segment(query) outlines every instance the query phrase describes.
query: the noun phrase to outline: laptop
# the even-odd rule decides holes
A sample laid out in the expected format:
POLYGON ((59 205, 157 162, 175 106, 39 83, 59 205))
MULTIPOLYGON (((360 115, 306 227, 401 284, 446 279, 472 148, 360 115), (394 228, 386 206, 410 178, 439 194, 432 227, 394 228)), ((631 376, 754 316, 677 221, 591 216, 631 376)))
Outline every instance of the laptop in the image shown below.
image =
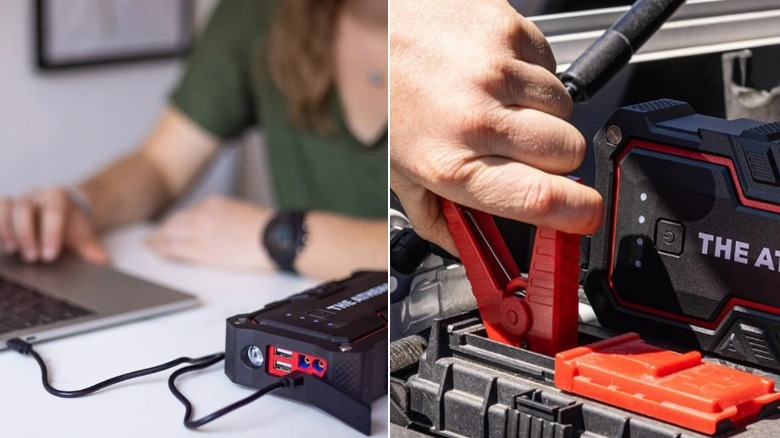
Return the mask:
POLYGON ((63 255, 58 261, 45 265, 28 265, 13 257, 0 257, 0 350, 6 349, 6 341, 17 337, 33 343, 159 315, 197 305, 196 297, 120 273, 110 267, 91 264, 70 255, 63 255))

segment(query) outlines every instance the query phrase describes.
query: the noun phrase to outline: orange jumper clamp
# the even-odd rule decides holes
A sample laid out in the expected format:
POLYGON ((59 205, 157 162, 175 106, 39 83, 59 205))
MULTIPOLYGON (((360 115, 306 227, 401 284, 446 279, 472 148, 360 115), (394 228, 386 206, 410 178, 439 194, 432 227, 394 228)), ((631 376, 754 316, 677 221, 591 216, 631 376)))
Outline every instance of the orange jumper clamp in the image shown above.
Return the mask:
POLYGON ((449 200, 441 198, 440 205, 457 248, 489 338, 509 345, 525 347, 535 352, 551 356, 557 353, 577 346, 578 332, 578 268, 580 236, 542 228, 537 229, 528 277, 522 276, 507 247, 493 219, 489 214, 456 204, 449 200))

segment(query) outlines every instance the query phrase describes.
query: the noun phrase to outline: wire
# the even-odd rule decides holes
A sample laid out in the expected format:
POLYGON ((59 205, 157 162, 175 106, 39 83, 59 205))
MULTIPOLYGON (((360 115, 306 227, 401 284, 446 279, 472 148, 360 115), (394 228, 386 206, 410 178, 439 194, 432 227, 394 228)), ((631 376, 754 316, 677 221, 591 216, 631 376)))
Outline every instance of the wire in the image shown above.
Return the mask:
POLYGON ((172 373, 168 380, 168 386, 173 395, 185 406, 185 412, 183 423, 189 429, 193 429, 208 423, 252 402, 258 399, 266 394, 281 388, 288 388, 302 385, 304 380, 303 374, 298 372, 292 373, 244 398, 237 401, 197 420, 191 420, 193 408, 191 403, 178 389, 175 385, 176 379, 184 374, 206 368, 224 360, 225 353, 217 353, 196 358, 181 357, 160 365, 120 375, 98 383, 86 388, 75 390, 61 390, 51 386, 48 376, 48 369, 43 359, 33 348, 31 344, 17 337, 7 341, 7 346, 23 355, 30 355, 36 360, 41 371, 41 378, 44 389, 52 395, 63 398, 77 398, 92 394, 105 388, 129 380, 161 372, 185 363, 190 365, 179 369, 172 373))
POLYGON ((185 363, 193 364, 214 363, 224 358, 224 353, 213 354, 197 358, 181 357, 160 365, 123 374, 98 383, 86 388, 75 390, 63 390, 55 388, 50 384, 48 374, 48 369, 43 359, 33 348, 31 344, 18 338, 7 341, 8 347, 24 355, 29 355, 33 357, 38 364, 41 371, 41 378, 44 389, 52 395, 63 398, 76 398, 85 396, 122 382, 141 377, 161 372, 185 363))
POLYGON ((220 361, 221 359, 209 361, 189 366, 179 369, 172 373, 168 380, 168 386, 173 395, 184 405, 185 411, 183 422, 184 426, 189 429, 194 429, 206 424, 223 416, 258 399, 267 394, 278 389, 299 386, 303 383, 303 374, 298 372, 292 373, 277 381, 262 388, 251 395, 237 401, 199 419, 195 420, 191 420, 193 408, 191 403, 178 389, 175 385, 176 379, 182 375, 190 372, 206 368, 220 361))

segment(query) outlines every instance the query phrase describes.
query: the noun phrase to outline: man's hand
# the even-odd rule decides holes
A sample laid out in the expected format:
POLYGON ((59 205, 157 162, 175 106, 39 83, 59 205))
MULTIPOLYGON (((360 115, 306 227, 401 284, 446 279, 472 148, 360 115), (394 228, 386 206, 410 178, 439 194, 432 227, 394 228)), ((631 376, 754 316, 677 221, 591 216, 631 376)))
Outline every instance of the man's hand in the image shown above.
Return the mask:
POLYGON ((89 220, 71 200, 66 189, 56 187, 34 193, 17 199, 0 199, 0 241, 3 253, 7 255, 19 254, 26 263, 50 262, 58 258, 64 247, 84 259, 96 263, 105 264, 109 263, 109 256, 101 244, 89 220))
POLYGON ((579 167, 585 152, 585 140, 575 128, 564 120, 570 116, 572 101, 554 74, 556 65, 549 46, 538 28, 522 17, 504 0, 465 0, 435 1, 395 0, 390 2, 391 86, 391 183, 417 233, 455 254, 455 247, 439 208, 437 196, 502 217, 574 233, 594 232, 602 222, 603 204, 597 192, 563 176, 579 167))
POLYGON ((261 247, 261 231, 272 216, 272 212, 249 203, 222 197, 212 197, 193 207, 174 214, 163 223, 157 231, 150 236, 148 242, 152 248, 165 257, 206 265, 243 269, 271 269, 274 265, 261 247))

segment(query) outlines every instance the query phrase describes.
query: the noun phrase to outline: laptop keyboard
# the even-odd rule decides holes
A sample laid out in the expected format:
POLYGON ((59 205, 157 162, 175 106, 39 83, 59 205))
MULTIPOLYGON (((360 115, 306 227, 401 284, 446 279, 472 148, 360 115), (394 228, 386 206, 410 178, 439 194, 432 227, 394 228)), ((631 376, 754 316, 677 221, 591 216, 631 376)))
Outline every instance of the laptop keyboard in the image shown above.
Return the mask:
POLYGON ((16 330, 24 329, 36 326, 42 326, 55 322, 92 314, 95 312, 84 308, 43 294, 39 292, 4 279, 0 277, 0 334, 16 330))

